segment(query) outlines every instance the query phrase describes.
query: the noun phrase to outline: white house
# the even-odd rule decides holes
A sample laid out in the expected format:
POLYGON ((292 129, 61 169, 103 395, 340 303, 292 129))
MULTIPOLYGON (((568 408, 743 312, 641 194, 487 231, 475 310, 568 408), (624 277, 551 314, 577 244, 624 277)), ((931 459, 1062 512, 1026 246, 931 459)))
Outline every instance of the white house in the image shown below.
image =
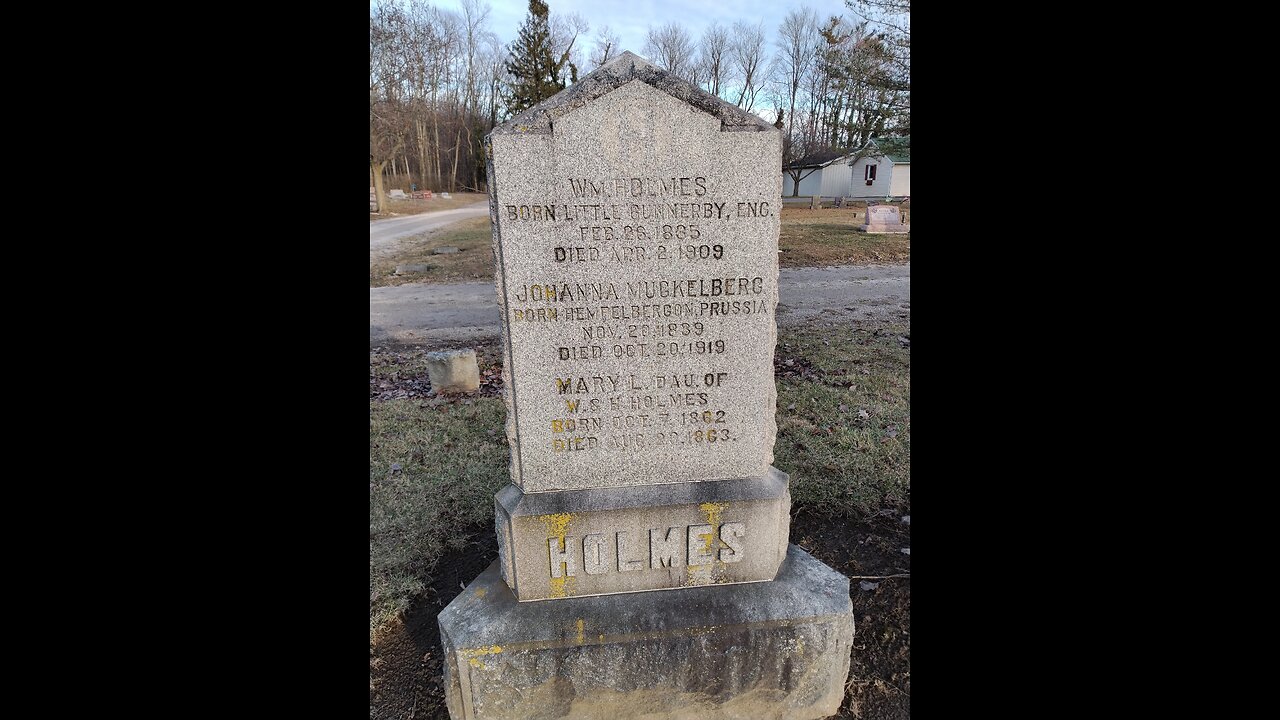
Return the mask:
POLYGON ((852 183, 848 197, 906 197, 910 195, 910 137, 904 138, 871 138, 867 144, 876 153, 859 159, 850 167, 852 183))
POLYGON ((783 168, 783 195, 868 198, 905 197, 910 196, 910 137, 904 138, 872 138, 867 144, 873 153, 850 164, 857 151, 843 154, 833 151, 823 151, 811 155, 783 168))

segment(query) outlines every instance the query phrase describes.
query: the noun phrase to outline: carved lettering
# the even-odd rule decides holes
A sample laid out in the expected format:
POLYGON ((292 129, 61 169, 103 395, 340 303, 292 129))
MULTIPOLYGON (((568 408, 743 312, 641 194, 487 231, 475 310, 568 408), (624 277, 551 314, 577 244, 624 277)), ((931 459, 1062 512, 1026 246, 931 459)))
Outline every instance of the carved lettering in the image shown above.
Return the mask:
POLYGON ((607 572, 608 566, 605 550, 606 540, 602 534, 588 534, 583 539, 583 564, 584 572, 589 575, 597 575, 607 572))
POLYGON ((722 543, 726 546, 721 549, 718 556, 720 561, 726 563, 733 563, 740 562, 742 558, 743 540, 746 535, 745 522, 727 522, 721 526, 719 535, 722 543))
POLYGON ((714 557, 712 546, 714 539, 714 527, 710 525, 694 525, 688 527, 687 534, 688 566, 697 566, 710 564, 714 557))
POLYGON ((617 555, 618 572, 625 572, 643 569, 645 564, 642 560, 636 559, 626 559, 631 554, 628 543, 628 535, 627 531, 620 531, 616 533, 617 555))
POLYGON ((548 546, 550 565, 550 573, 552 578, 560 578, 564 576, 572 577, 576 575, 576 559, 570 549, 574 545, 573 538, 566 538, 563 548, 559 538, 548 538, 548 546))
POLYGON ((682 552, 685 539, 682 527, 671 527, 666 530, 665 537, 661 529, 650 529, 649 533, 650 541, 650 567, 654 569, 675 567, 680 565, 685 553, 682 552))

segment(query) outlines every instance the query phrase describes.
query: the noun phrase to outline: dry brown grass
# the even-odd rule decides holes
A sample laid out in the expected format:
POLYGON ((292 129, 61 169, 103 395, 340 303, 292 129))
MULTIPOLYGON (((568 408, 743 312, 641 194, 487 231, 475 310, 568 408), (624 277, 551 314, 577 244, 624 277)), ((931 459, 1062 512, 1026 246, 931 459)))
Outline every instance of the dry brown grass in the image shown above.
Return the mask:
MULTIPOLYGON (((784 207, 781 213, 781 230, 779 242, 779 262, 782 267, 805 267, 886 262, 906 262, 910 260, 910 238, 906 235, 880 234, 866 234, 855 229, 866 221, 866 202, 856 201, 850 207, 813 210, 808 208, 784 207)), ((910 204, 894 203, 900 207, 906 222, 910 222, 910 204)))
POLYGON ((460 221, 440 230, 402 241, 400 253, 370 261, 370 287, 376 287, 428 282, 462 282, 480 279, 491 280, 494 276, 491 223, 488 216, 460 221), (426 272, 395 276, 395 267, 400 264, 425 264, 429 266, 426 272), (458 253, 439 255, 433 254, 435 248, 450 246, 460 248, 458 253))
MULTIPOLYGON (((459 192, 451 194, 451 198, 447 199, 440 198, 439 193, 434 193, 433 199, 427 200, 410 199, 406 200, 396 200, 388 199, 389 211, 384 213, 369 212, 369 217, 371 221, 395 216, 417 214, 432 211, 447 210, 470 205, 487 200, 487 194, 481 193, 467 193, 459 192)), ((388 193, 394 188, 389 187, 385 189, 388 193)))

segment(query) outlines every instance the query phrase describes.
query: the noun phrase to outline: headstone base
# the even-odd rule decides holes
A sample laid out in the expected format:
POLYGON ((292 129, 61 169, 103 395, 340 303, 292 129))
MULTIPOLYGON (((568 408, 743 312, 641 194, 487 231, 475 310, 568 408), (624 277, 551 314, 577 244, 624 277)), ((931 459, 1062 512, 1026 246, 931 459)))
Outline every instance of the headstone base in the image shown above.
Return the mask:
POLYGON ((789 476, 772 466, 765 476, 727 480, 528 493, 511 484, 495 494, 496 526, 503 579, 521 602, 608 594, 773 580, 786 556, 790 514, 789 476))
POLYGON ((519 603, 503 581, 496 561, 438 615, 445 660, 446 701, 452 720, 642 719, 646 720, 817 719, 836 713, 845 693, 854 629, 848 579, 793 544, 774 582, 564 599, 550 602, 519 603))
POLYGON ((865 224, 858 227, 859 231, 870 233, 879 233, 883 234, 890 233, 908 233, 910 230, 910 224, 904 224, 888 225, 886 224, 865 224))

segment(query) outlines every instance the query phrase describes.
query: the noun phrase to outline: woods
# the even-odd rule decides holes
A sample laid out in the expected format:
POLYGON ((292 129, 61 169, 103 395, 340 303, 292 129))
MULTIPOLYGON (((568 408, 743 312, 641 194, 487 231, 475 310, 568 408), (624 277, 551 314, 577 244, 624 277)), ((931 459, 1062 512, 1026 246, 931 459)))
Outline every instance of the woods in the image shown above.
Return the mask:
POLYGON ((452 0, 434 5, 424 0, 389 0, 370 5, 370 172, 380 212, 386 207, 384 185, 451 191, 484 191, 483 138, 495 125, 550 96, 627 49, 718 96, 772 122, 781 120, 785 164, 827 150, 854 151, 874 136, 910 135, 910 0, 846 0, 847 14, 825 18, 803 5, 790 11, 776 29, 741 19, 713 23, 696 36, 678 22, 648 26, 643 48, 621 48, 608 19, 559 14, 545 0, 531 0, 520 28, 494 28, 484 0, 452 0))

